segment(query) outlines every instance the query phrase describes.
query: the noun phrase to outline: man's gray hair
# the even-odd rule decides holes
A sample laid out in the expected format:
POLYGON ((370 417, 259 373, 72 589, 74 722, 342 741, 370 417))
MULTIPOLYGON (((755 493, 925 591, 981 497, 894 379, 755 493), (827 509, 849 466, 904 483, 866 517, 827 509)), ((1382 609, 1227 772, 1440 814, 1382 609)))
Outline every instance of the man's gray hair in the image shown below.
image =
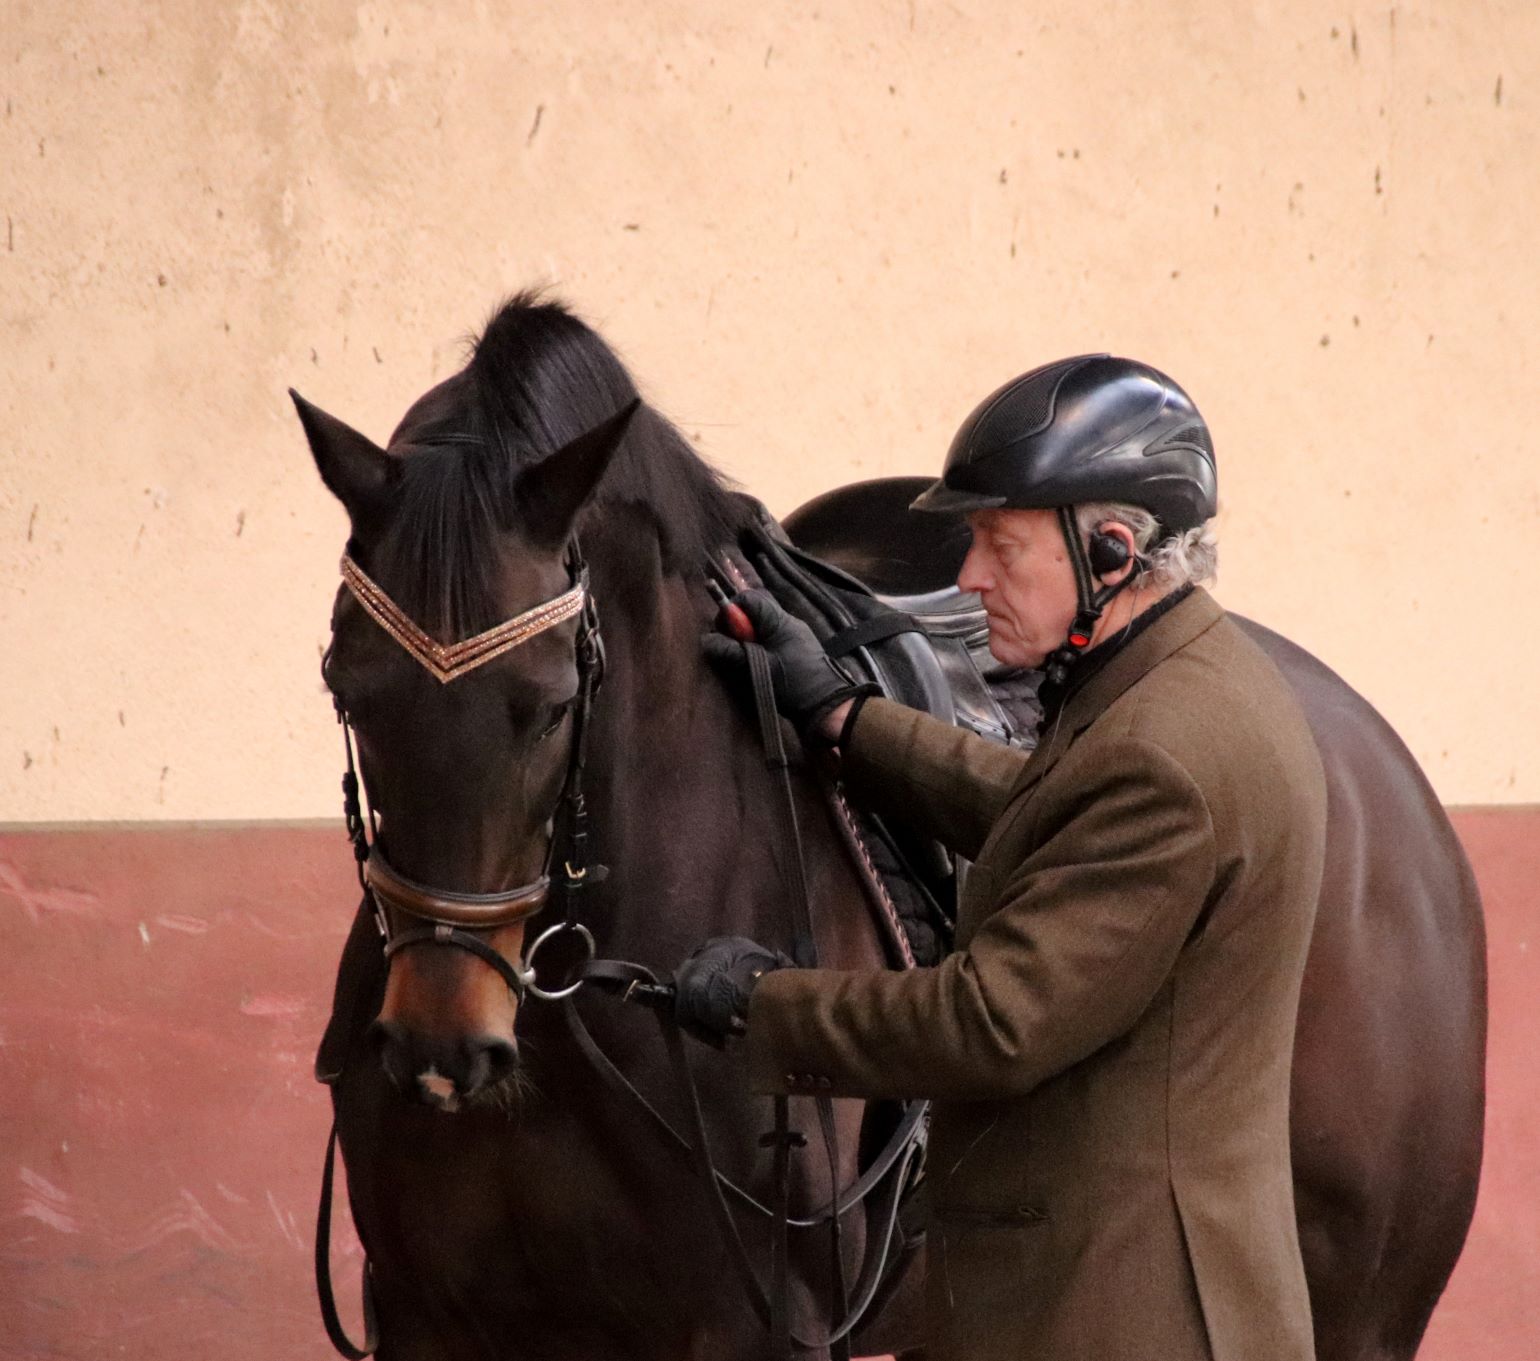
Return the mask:
POLYGON ((1188 584, 1199 584, 1217 576, 1218 546, 1211 520, 1150 547, 1160 528, 1155 516, 1143 508, 1125 503, 1099 502, 1079 504, 1076 508, 1076 518, 1081 534, 1086 537, 1099 526, 1111 521, 1123 524, 1132 533, 1137 551, 1151 562, 1151 568, 1143 581, 1163 594, 1188 584))

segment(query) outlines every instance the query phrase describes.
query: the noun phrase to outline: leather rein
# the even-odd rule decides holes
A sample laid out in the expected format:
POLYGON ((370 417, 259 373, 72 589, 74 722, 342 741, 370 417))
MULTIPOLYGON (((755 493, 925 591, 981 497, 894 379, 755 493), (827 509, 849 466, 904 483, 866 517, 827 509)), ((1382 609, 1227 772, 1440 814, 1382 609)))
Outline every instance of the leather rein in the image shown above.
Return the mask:
MULTIPOLYGON (((769 1330, 778 1356, 830 1348, 834 1358, 849 1357, 848 1340, 884 1284, 902 1196, 921 1160, 926 1132, 927 1103, 909 1103, 892 1136, 857 1182, 808 1218, 789 1214, 790 1153, 806 1141, 789 1128, 788 1098, 775 1097, 775 1129, 760 1140, 774 1155, 775 1205, 767 1206, 717 1170, 711 1158, 699 1092, 673 1013, 673 989, 642 964, 597 958, 594 936, 575 916, 582 887, 605 878, 608 867, 587 864, 588 816, 582 788, 590 711, 604 674, 604 649, 586 566, 575 538, 567 554, 570 590, 474 637, 453 645, 439 644, 416 625, 346 553, 342 560, 342 580, 371 618, 442 683, 450 682, 570 617, 578 616, 576 655, 579 677, 568 766, 554 826, 541 875, 527 884, 484 895, 439 889, 410 880, 390 865, 380 847, 373 806, 365 818, 350 722, 339 699, 336 707, 345 743, 344 810, 361 886, 374 911, 387 961, 404 948, 430 944, 452 945, 475 955, 499 973, 518 1000, 560 1001, 572 1037, 608 1087, 639 1105, 668 1144, 687 1159, 705 1184, 712 1213, 754 1309, 769 1330), (570 999, 586 982, 648 1006, 657 1019, 674 1074, 686 1097, 690 1137, 680 1134, 599 1048, 570 999), (821 1227, 830 1233, 836 1310, 843 1321, 822 1339, 801 1338, 790 1328, 788 1228, 821 1227), (550 895, 552 857, 564 830, 567 847, 560 880, 566 907, 564 919, 547 927, 514 963, 476 934, 523 921, 543 909, 550 895), (840 1262, 840 1217, 881 1189, 878 1240, 869 1247, 850 1300, 840 1262), (537 985, 534 958, 545 941, 567 930, 578 934, 587 954, 563 986, 547 990, 537 985), (729 1206, 728 1199, 772 1221, 772 1284, 762 1286, 729 1206), (394 930, 391 911, 422 924, 394 930)), ((767 765, 782 784, 778 854, 792 900, 797 963, 816 966, 805 869, 786 759, 763 648, 749 642, 750 669, 767 765)), ((364 1361, 379 1345, 368 1258, 363 1277, 364 1344, 353 1343, 340 1322, 330 1278, 330 1216, 337 1131, 335 1121, 328 1142, 317 1224, 315 1267, 323 1321, 334 1348, 350 1361, 364 1361)), ((839 1155, 830 1101, 819 1096, 816 1105, 833 1183, 839 1155)))

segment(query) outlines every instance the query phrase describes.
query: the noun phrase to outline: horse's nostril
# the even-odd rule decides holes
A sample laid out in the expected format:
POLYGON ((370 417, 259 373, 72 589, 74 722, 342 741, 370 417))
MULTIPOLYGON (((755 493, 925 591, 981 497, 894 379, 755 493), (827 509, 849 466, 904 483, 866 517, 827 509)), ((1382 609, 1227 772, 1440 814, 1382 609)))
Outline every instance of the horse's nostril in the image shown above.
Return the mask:
POLYGON ((392 1021, 377 1019, 368 1028, 365 1033, 366 1042, 377 1055, 383 1056, 388 1049, 399 1048, 402 1040, 401 1027, 392 1021))
POLYGON ((374 1055, 390 1079, 400 1086, 404 1077, 403 1059, 405 1047, 405 1037, 403 1029, 395 1023, 387 1020, 376 1020, 367 1029, 364 1036, 365 1044, 374 1055))
POLYGON ((466 1072, 463 1090, 468 1093, 496 1085, 512 1073, 518 1064, 517 1043, 507 1038, 488 1036, 465 1041, 466 1072))

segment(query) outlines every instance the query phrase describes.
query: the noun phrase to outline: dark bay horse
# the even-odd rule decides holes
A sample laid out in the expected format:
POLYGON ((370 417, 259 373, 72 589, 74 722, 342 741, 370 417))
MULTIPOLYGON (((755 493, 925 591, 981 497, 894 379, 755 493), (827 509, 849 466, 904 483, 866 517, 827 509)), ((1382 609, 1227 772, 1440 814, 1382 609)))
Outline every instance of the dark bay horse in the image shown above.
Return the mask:
MULTIPOLYGON (((742 708, 700 660, 699 638, 715 612, 701 572, 707 555, 734 541, 748 513, 658 414, 642 406, 625 427, 608 419, 636 397, 626 371, 593 332, 558 307, 519 300, 496 315, 467 366, 409 409, 385 450, 313 407, 298 404, 320 473, 350 514, 349 559, 406 617, 440 640, 469 639, 570 591, 569 542, 580 542, 604 642, 604 682, 591 713, 585 781, 590 861, 608 867, 604 881, 582 890, 581 918, 606 954, 668 973, 703 937, 729 931, 785 945, 790 934, 774 839, 776 787, 742 708)), ((354 1218, 372 1266, 383 1358, 714 1361, 763 1353, 763 1331, 724 1256, 702 1189, 637 1106, 607 1089, 550 1002, 517 1002, 500 973, 468 950, 421 945, 395 954, 383 990, 379 932, 362 914, 345 951, 335 1020, 320 1065, 341 1075, 334 1090, 354 1218)), ((556 866, 570 854, 557 809, 573 734, 578 617, 563 620, 458 678, 441 683, 345 589, 338 594, 324 678, 352 721, 362 778, 378 820, 377 844, 404 880, 482 895, 539 881, 554 833, 556 866)), ((820 790, 801 778, 795 792, 821 958, 842 967, 881 967, 883 951, 820 790)), ((691 1043, 719 1169, 768 1201, 770 1160, 756 1142, 771 1125, 770 1102, 750 1097, 734 1059, 691 1043)), ((645 1011, 585 991, 574 1000, 602 1052, 682 1130, 688 1123, 655 1026, 645 1011)), ((793 1236, 793 1292, 807 1330, 829 1296, 828 1240, 810 1233, 793 1236)), ((816 1134, 795 1168, 794 1210, 824 1203, 831 1186, 816 1134)), ((842 1186, 854 1180, 860 1108, 838 1102, 842 1186)), ((527 946, 523 919, 483 932, 488 945, 513 962, 527 946)), ((768 1263, 768 1232, 745 1217, 751 1251, 768 1263)), ((538 958, 542 978, 563 974, 556 949, 538 958)), ((847 1220, 847 1251, 860 1252, 862 1225, 847 1220)))
MULTIPOLYGON (((346 949, 319 1067, 332 1080, 354 1218, 372 1264, 384 1360, 523 1356, 560 1361, 760 1357, 764 1331, 730 1274, 701 1189, 640 1112, 603 1083, 554 1004, 518 997, 505 980, 528 947, 524 910, 573 838, 559 813, 570 772, 585 615, 562 611, 584 579, 570 546, 580 544, 607 654, 587 737, 588 858, 609 873, 583 890, 578 915, 605 955, 639 961, 664 976, 703 937, 730 932, 784 945, 790 933, 775 846, 772 778, 744 708, 701 663, 697 639, 714 617, 701 563, 735 540, 748 514, 663 418, 646 406, 612 420, 636 398, 632 381, 600 337, 557 305, 519 298, 496 314, 466 367, 411 407, 385 449, 296 398, 321 476, 350 514, 349 558, 361 586, 339 590, 324 677, 351 720, 381 850, 399 883, 516 906, 483 915, 478 936, 506 965, 427 940, 384 961, 375 921, 361 908, 346 949), (482 638, 464 671, 441 681, 424 659, 456 655, 438 645, 482 638), (502 651, 506 620, 536 621, 502 651), (400 617, 364 606, 371 585, 400 617)), ((1478 903, 1448 823, 1404 747, 1343 683, 1289 643, 1262 638, 1297 689, 1323 748, 1332 794, 1326 879, 1304 992, 1296 1054, 1293 1114, 1298 1212, 1321 1361, 1411 1357, 1468 1227, 1480 1154, 1485 971, 1478 903)), ((795 794, 822 962, 838 967, 878 967, 884 955, 826 801, 812 780, 799 775, 795 794)), ((721 1170, 767 1198, 769 1103, 749 1096, 732 1056, 692 1047, 721 1170)), ((585 989, 574 1001, 602 1051, 681 1127, 685 1116, 656 1031, 641 1013, 585 989)), ((795 1207, 810 1207, 853 1179, 860 1110, 837 1102, 842 1157, 832 1172, 808 1149, 796 1161, 795 1207)), ((793 1236, 793 1299, 805 1328, 828 1307, 831 1270, 825 1238, 793 1236)), ((870 1351, 914 1341, 904 1301, 857 1344, 870 1351)), ((546 987, 579 937, 566 931, 537 962, 546 987)), ((768 1230, 745 1219, 750 1251, 769 1262, 768 1230)), ((846 1254, 860 1255, 863 1224, 847 1223, 846 1254)))

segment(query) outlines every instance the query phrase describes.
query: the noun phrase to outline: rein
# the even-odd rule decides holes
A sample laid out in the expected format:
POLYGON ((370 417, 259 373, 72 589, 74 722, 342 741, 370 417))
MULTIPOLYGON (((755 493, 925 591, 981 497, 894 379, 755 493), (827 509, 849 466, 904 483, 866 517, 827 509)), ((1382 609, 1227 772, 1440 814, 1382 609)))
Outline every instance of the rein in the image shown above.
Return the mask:
MULTIPOLYGON (((387 961, 402 949, 429 944, 452 945, 475 955, 497 971, 522 1005, 526 995, 563 1003, 563 1016, 576 1043, 608 1087, 639 1105, 662 1136, 691 1162, 705 1187, 712 1214, 756 1313, 771 1332, 777 1355, 829 1349, 836 1361, 849 1357, 848 1337, 862 1320, 884 1283, 901 1201, 924 1150, 927 1104, 909 1102, 894 1134, 856 1183, 808 1218, 792 1217, 789 1206, 791 1152, 807 1141, 789 1127, 789 1098, 775 1097, 775 1128, 759 1141, 772 1151, 775 1204, 768 1207, 714 1167, 699 1091, 673 1011, 673 988, 639 963, 595 958, 595 938, 575 913, 582 887, 605 878, 607 867, 587 864, 588 816, 582 788, 591 707, 604 675, 604 649, 585 564, 575 539, 567 557, 573 584, 568 591, 462 643, 446 646, 433 641, 345 554, 342 560, 343 581, 371 618, 443 684, 456 679, 570 617, 580 616, 576 645, 579 679, 568 768, 558 808, 568 846, 560 885, 566 905, 564 919, 546 928, 513 964, 475 933, 525 920, 545 907, 551 888, 550 864, 561 832, 553 830, 541 875, 529 883, 488 895, 442 890, 411 881, 392 867, 381 850, 372 808, 365 818, 349 717, 338 702, 347 766, 343 781, 345 819, 363 892, 373 907, 387 961), (586 983, 648 1006, 658 1021, 663 1043, 689 1112, 690 1139, 680 1134, 599 1048, 570 999, 586 983), (789 1229, 824 1226, 829 1233, 836 1327, 823 1339, 805 1339, 790 1328, 789 1229), (851 1305, 841 1253, 841 1217, 886 1185, 875 1215, 879 1230, 862 1263, 851 1305), (543 942, 567 930, 579 934, 587 954, 560 989, 541 989, 533 962, 543 942), (760 1282, 727 1198, 772 1221, 772 1281, 769 1290, 760 1282), (390 909, 423 924, 393 932, 390 909)), ((746 644, 767 767, 778 777, 777 852, 792 908, 794 959, 805 968, 817 965, 805 866, 786 753, 764 648, 746 644)), ((323 1321, 334 1348, 350 1361, 362 1361, 377 1349, 378 1337, 371 1271, 366 1257, 362 1283, 365 1341, 361 1347, 349 1339, 337 1313, 330 1277, 330 1220, 337 1131, 335 1119, 328 1142, 317 1222, 315 1267, 323 1321)), ((833 1184, 837 1185, 838 1143, 830 1098, 814 1099, 833 1184)))

